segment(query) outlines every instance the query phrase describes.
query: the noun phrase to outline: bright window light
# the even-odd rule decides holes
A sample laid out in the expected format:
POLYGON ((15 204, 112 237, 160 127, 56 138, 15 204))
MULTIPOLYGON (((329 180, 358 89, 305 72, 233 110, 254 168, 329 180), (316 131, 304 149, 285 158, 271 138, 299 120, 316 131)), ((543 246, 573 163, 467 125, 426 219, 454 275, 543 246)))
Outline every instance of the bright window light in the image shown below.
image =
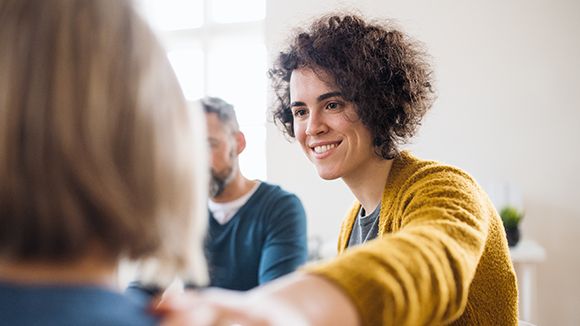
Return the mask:
POLYGON ((204 95, 204 64, 203 59, 204 55, 201 49, 189 49, 187 50, 176 50, 168 52, 168 57, 171 64, 176 73, 176 75, 181 86, 186 99, 191 100, 196 100, 200 98, 204 95))
POLYGON ((267 175, 266 172, 266 154, 265 150, 266 144, 266 127, 264 123, 259 124, 241 124, 239 129, 244 133, 246 140, 246 149, 239 155, 240 168, 246 178, 253 179, 266 180, 267 175))
POLYGON ((168 52, 168 57, 175 72, 187 100, 194 101, 206 95, 221 97, 235 106, 240 126, 246 137, 247 145, 240 157, 240 164, 246 178, 266 180, 266 140, 267 82, 266 71, 267 57, 263 31, 255 22, 265 19, 266 0, 135 0, 144 16, 158 34, 168 52), (258 28, 247 28, 251 26, 258 28))
POLYGON ((140 0, 138 3, 144 15, 154 28, 158 30, 166 31, 196 28, 202 26, 204 21, 203 10, 204 1, 200 0, 140 0))
POLYGON ((214 0, 210 2, 210 7, 211 17, 214 22, 221 23, 225 23, 244 22, 262 20, 265 18, 265 10, 266 0, 214 0))
POLYGON ((219 37, 211 41, 208 53, 208 94, 223 97, 229 101, 236 104, 239 123, 254 123, 258 121, 264 121, 264 116, 266 109, 266 52, 265 45, 256 38, 244 37, 219 37))
POLYGON ((220 97, 234 105, 240 126, 246 137, 247 147, 240 157, 241 168, 247 178, 266 180, 266 159, 265 155, 266 133, 265 123, 266 107, 266 49, 262 40, 257 37, 220 37, 213 39, 210 43, 208 54, 208 95, 220 97))

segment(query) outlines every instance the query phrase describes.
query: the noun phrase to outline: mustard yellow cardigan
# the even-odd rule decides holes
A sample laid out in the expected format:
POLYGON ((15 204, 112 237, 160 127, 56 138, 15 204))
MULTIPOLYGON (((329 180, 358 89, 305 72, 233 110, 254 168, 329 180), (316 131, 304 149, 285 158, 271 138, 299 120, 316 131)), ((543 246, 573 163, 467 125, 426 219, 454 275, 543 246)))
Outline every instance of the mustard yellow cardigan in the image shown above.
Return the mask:
POLYGON ((379 221, 379 237, 363 245, 345 250, 361 203, 356 203, 342 224, 338 245, 340 254, 336 259, 305 267, 304 271, 322 276, 342 288, 355 304, 364 325, 435 325, 446 324, 469 325, 517 325, 517 303, 518 297, 516 279, 501 221, 494 207, 485 193, 469 175, 459 169, 435 162, 420 160, 404 151, 394 160, 382 198, 379 221))

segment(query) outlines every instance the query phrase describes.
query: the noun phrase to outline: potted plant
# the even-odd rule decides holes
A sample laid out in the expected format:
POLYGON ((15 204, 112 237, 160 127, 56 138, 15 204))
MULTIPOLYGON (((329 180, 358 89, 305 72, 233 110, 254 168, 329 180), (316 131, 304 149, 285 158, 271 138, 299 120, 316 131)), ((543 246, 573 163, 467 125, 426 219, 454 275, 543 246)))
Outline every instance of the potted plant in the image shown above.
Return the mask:
POLYGON ((515 246, 518 242, 520 238, 519 224, 524 215, 524 213, 513 207, 508 205, 501 209, 500 214, 505 230, 509 246, 511 247, 515 246))

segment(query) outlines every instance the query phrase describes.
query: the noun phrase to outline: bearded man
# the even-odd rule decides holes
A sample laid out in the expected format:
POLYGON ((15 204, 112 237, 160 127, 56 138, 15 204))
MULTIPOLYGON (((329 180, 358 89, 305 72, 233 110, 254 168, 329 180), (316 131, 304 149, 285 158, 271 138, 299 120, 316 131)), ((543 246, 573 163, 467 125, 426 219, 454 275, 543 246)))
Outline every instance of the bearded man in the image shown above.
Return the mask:
POLYGON ((273 184, 258 180, 251 180, 245 177, 240 170, 238 156, 244 151, 246 144, 245 136, 240 130, 233 106, 220 98, 206 97, 200 101, 206 116, 208 140, 211 157, 211 174, 209 208, 209 227, 205 245, 210 275, 210 286, 238 290, 247 290, 296 270, 307 258, 307 236, 305 211, 298 197, 273 184))

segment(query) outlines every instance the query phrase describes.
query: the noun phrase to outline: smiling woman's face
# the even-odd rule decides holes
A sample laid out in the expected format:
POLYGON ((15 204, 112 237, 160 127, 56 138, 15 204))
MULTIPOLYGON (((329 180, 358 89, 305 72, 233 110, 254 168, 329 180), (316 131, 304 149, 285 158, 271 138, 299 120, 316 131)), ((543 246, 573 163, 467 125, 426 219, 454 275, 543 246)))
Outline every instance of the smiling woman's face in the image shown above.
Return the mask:
POLYGON ((323 71, 313 71, 310 67, 293 70, 290 81, 291 106, 294 122, 294 130, 295 136, 309 160, 314 164, 320 177, 327 180, 339 178, 348 179, 349 176, 355 175, 368 164, 377 158, 373 148, 371 132, 363 124, 356 113, 355 104, 344 99, 338 89, 323 80, 330 80, 323 71))

